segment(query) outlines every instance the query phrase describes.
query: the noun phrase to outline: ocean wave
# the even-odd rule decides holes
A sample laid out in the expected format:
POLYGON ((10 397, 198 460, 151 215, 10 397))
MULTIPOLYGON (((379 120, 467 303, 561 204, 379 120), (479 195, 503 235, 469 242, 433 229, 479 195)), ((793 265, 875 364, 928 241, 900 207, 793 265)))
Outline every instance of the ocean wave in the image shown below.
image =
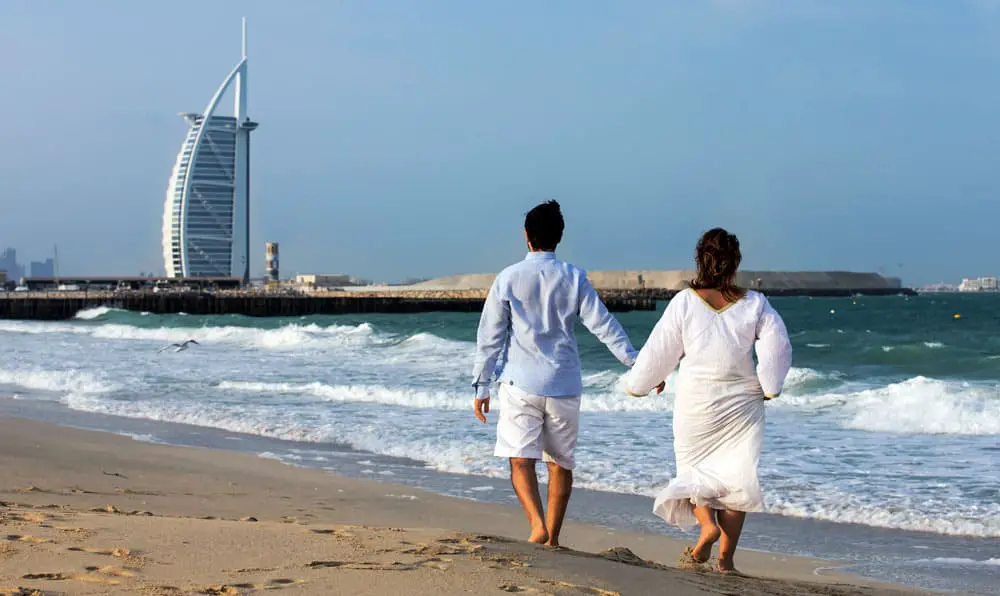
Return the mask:
MULTIPOLYGON (((378 334, 370 324, 321 326, 316 324, 290 324, 274 329, 234 326, 170 327, 139 327, 118 323, 107 323, 96 325, 88 325, 61 323, 29 323, 17 321, 0 321, 0 332, 31 334, 55 334, 86 335, 96 339, 169 343, 181 342, 193 338, 204 344, 221 344, 263 349, 290 349, 302 347, 320 347, 334 345, 361 345, 384 344, 391 342, 395 338, 378 334)), ((92 320, 99 316, 94 314, 99 308, 84 315, 92 320)))
POLYGON ((929 564, 946 565, 969 566, 1000 566, 1000 558, 994 558, 983 560, 977 560, 965 558, 956 558, 941 557, 930 559, 920 559, 912 562, 915 564, 929 564))
POLYGON ((110 393, 122 389, 121 385, 90 372, 73 370, 60 371, 46 370, 0 370, 0 384, 12 385, 31 390, 59 393, 63 393, 72 391, 90 394, 110 393))
POLYGON ((1000 435, 1000 387, 973 386, 967 383, 945 381, 918 376, 905 381, 854 393, 843 398, 848 418, 845 426, 852 429, 883 432, 915 434, 1000 435))
POLYGON ((844 498, 827 502, 807 503, 785 500, 771 493, 764 509, 769 513, 790 517, 821 520, 838 523, 845 523, 911 531, 918 531, 957 536, 968 536, 993 538, 1000 537, 1000 506, 980 507, 978 511, 945 511, 932 516, 920 511, 897 506, 859 503, 845 495, 827 495, 827 499, 839 496, 844 498))
POLYGON ((1000 386, 974 385, 959 381, 946 381, 918 376, 900 382, 874 387, 851 383, 842 385, 834 391, 786 394, 770 403, 776 408, 830 410, 839 416, 841 427, 856 430, 908 434, 1000 435, 1000 386))
POLYGON ((114 312, 127 312, 117 309, 103 306, 101 307, 89 308, 81 310, 76 314, 74 318, 80 320, 95 320, 106 316, 114 312))
MULTIPOLYGON (((308 396, 331 402, 360 402, 403 407, 446 410, 471 410, 472 392, 463 394, 457 391, 432 391, 410 388, 391 388, 379 385, 331 385, 319 382, 301 383, 280 383, 233 381, 221 381, 216 388, 220 390, 247 393, 308 396)), ((652 396, 645 398, 634 398, 621 391, 617 393, 583 394, 581 401, 581 412, 668 412, 673 410, 672 400, 662 396, 652 396)), ((498 399, 493 399, 490 410, 499 412, 503 403, 498 399)))

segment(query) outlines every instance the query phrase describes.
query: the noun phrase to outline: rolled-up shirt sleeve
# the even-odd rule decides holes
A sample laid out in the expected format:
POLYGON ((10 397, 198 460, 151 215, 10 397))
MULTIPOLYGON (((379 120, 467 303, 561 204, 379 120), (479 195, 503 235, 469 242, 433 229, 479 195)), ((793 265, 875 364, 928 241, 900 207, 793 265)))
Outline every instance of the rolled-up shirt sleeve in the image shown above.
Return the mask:
POLYGON ((579 317, 586 328, 605 345, 620 362, 626 366, 630 367, 634 365, 637 353, 624 329, 620 323, 609 311, 586 276, 585 274, 580 281, 580 298, 579 317))
POLYGON ((477 334, 477 343, 474 361, 473 382, 477 398, 482 399, 489 397, 489 388, 495 373, 497 362, 508 341, 511 321, 510 307, 508 302, 502 298, 500 291, 501 280, 499 275, 491 287, 482 312, 477 334))
POLYGON ((758 322, 757 337, 755 348, 758 362, 757 375, 762 389, 766 397, 771 398, 776 397, 783 391, 784 383, 792 364, 792 348, 783 319, 765 299, 764 307, 758 322))
POLYGON ((625 379, 625 388, 628 393, 636 397, 645 396, 668 377, 678 365, 684 353, 683 337, 679 301, 671 300, 660 319, 655 326, 646 342, 639 353, 634 366, 625 379))

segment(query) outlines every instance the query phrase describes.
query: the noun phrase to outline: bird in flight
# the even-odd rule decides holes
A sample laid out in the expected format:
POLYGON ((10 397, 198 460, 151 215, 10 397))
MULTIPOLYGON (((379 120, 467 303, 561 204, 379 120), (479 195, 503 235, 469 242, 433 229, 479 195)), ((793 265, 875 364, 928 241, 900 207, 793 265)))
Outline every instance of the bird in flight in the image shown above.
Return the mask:
POLYGON ((160 349, 159 352, 163 352, 164 351, 171 348, 175 348, 174 352, 179 352, 187 349, 190 344, 201 345, 197 341, 193 339, 189 339, 181 343, 177 343, 171 344, 160 349))

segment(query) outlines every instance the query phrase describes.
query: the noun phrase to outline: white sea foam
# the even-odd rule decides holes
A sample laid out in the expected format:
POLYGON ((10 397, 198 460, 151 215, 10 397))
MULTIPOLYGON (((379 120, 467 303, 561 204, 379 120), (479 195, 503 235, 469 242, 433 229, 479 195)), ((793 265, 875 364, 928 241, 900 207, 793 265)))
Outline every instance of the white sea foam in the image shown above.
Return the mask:
POLYGON ((163 444, 164 442, 158 438, 153 435, 149 434, 142 434, 123 432, 117 434, 131 438, 136 441, 157 444, 163 444))
POLYGON ((792 391, 769 403, 773 408, 786 409, 828 410, 835 413, 842 427, 855 430, 908 434, 1000 435, 1000 387, 986 384, 975 385, 962 382, 946 381, 917 376, 901 382, 875 387, 862 385, 856 382, 842 384, 832 391, 797 394, 792 391))
POLYGON ((942 381, 919 376, 883 387, 870 389, 843 396, 846 416, 846 427, 859 430, 900 433, 973 435, 1000 435, 1000 388, 993 386, 974 386, 967 383, 942 381))
POLYGON ((97 319, 117 310, 106 306, 84 309, 76 314, 74 318, 81 320, 92 320, 97 319))
POLYGON ((994 558, 983 560, 977 560, 965 558, 954 558, 940 557, 942 558, 922 559, 914 561, 915 564, 931 564, 946 565, 969 566, 1000 566, 1000 558, 994 558))
MULTIPOLYGON (((413 388, 391 388, 379 385, 330 385, 318 382, 304 383, 277 383, 234 381, 223 381, 217 385, 218 390, 262 394, 309 396, 332 402, 364 402, 403 407, 462 411, 470 409, 471 394, 458 391, 430 391, 413 388)), ((623 392, 618 393, 584 394, 581 400, 581 410, 587 412, 672 412, 672 400, 666 394, 658 396, 652 395, 643 399, 632 398, 623 392)), ((503 407, 499 400, 495 400, 490 409, 498 411, 503 407)))
MULTIPOLYGON (((365 323, 355 326, 332 325, 325 327, 313 324, 305 325, 292 324, 275 329, 264 329, 237 326, 169 327, 146 328, 114 323, 87 326, 64 323, 39 324, 16 321, 0 321, 0 332, 29 334, 34 335, 43 334, 88 335, 96 339, 166 343, 180 342, 193 338, 204 344, 220 344, 263 349, 292 349, 306 347, 318 348, 336 346, 383 344, 392 341, 391 337, 377 335, 370 324, 365 323)), ((102 309, 81 312, 89 320, 101 315, 93 314, 102 309)))
POLYGON ((779 515, 861 525, 962 536, 991 537, 1000 537, 1000 505, 978 511, 945 511, 932 515, 906 508, 881 504, 877 505, 860 503, 843 495, 828 495, 824 500, 805 502, 798 500, 786 500, 772 493, 767 499, 766 511, 779 515))
POLYGON ((0 369, 0 384, 13 385, 31 390, 59 393, 74 391, 88 394, 113 392, 121 389, 121 385, 92 372, 73 370, 6 370, 0 369))
POLYGON ((935 349, 946 347, 944 343, 938 342, 931 341, 927 342, 924 342, 924 346, 928 348, 935 349))

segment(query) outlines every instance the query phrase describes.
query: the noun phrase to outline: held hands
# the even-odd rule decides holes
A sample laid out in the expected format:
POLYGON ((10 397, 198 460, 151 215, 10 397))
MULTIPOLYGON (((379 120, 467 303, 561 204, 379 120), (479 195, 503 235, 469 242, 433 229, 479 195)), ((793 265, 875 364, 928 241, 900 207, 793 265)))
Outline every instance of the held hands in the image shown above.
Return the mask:
POLYGON ((485 424, 487 421, 485 414, 488 414, 490 410, 490 398, 487 397, 482 399, 476 398, 474 402, 475 417, 481 422, 485 424))
MULTIPOLYGON (((661 394, 665 389, 666 379, 659 384, 654 387, 657 395, 661 394)), ((637 394, 632 392, 628 387, 626 382, 625 389, 626 393, 627 393, 633 397, 640 398, 646 397, 648 395, 637 394)))

